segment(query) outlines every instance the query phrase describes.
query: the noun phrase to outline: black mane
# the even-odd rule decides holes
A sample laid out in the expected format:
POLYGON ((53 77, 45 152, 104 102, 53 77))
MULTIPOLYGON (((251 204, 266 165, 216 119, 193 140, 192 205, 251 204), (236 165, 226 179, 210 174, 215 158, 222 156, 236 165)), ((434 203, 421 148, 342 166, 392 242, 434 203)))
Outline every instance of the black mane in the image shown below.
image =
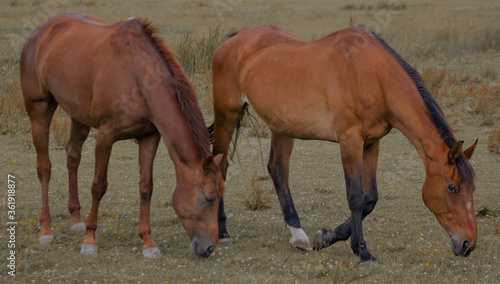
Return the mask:
MULTIPOLYGON (((450 127, 442 110, 437 103, 431 93, 425 85, 422 78, 418 72, 402 59, 400 55, 394 50, 382 39, 373 32, 363 27, 366 30, 372 34, 378 41, 399 63, 413 81, 424 102, 426 107, 430 114, 431 118, 442 137, 450 149, 454 146, 457 141, 450 127)), ((469 184, 473 182, 475 174, 466 157, 462 154, 456 161, 456 164, 458 171, 463 183, 469 184)))

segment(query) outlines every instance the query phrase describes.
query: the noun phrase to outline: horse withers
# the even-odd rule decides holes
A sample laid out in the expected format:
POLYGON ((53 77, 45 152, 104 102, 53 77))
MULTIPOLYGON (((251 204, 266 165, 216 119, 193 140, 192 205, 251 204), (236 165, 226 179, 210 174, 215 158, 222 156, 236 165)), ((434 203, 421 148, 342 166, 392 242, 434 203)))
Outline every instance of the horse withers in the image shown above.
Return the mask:
POLYGON ((67 166, 69 174, 69 200, 68 207, 72 217, 73 230, 87 229, 81 249, 82 254, 97 254, 96 228, 99 203, 107 190, 107 170, 113 142, 125 139, 137 139, 139 147, 140 183, 140 216, 138 232, 143 242, 143 256, 150 257, 162 254, 151 237, 150 218, 150 203, 153 186, 152 168, 160 138, 164 140, 174 164, 177 182, 172 201, 175 210, 192 241, 191 246, 197 255, 208 256, 218 243, 217 209, 219 200, 224 190, 224 184, 218 167, 223 155, 212 156, 209 147, 208 134, 192 88, 173 54, 155 33, 155 29, 149 22, 132 19, 108 25, 89 15, 76 13, 63 13, 49 18, 36 27, 24 44, 21 59, 21 80, 25 105, 31 121, 33 140, 37 154, 37 169, 42 188, 42 211, 40 217, 41 229, 40 244, 52 242, 51 216, 49 210, 48 188, 51 172, 51 164, 49 158, 49 128, 54 111, 59 106, 71 116, 71 132, 67 148, 67 166), (78 198, 77 175, 82 147, 91 127, 98 129, 95 147, 95 173, 92 185, 92 208, 84 227, 78 198))
MULTIPOLYGON (((466 256, 476 247, 477 229, 473 205, 474 173, 469 163, 476 144, 462 152, 462 141, 457 141, 442 111, 423 82, 419 74, 379 37, 363 27, 352 26, 315 41, 304 42, 276 26, 256 26, 242 29, 230 35, 229 39, 216 51, 213 61, 214 123, 213 128, 214 154, 225 154, 220 165, 224 179, 228 166, 227 155, 231 139, 245 108, 250 104, 271 129, 271 147, 268 168, 274 183, 286 225, 292 234, 290 246, 308 250, 313 248, 318 250, 350 237, 352 250, 363 262, 376 261, 367 248, 362 229, 362 221, 375 207, 378 197, 376 173, 380 139, 394 127, 400 130, 414 145, 425 165, 426 177, 422 192, 425 204, 432 211, 451 238, 452 250, 456 255, 466 256), (334 230, 322 229, 315 233, 312 247, 302 228, 290 193, 288 181, 290 157, 295 138, 325 140, 339 143, 345 176, 348 203, 351 213, 350 218, 334 230)), ((219 242, 232 243, 226 228, 222 198, 219 203, 219 242)))

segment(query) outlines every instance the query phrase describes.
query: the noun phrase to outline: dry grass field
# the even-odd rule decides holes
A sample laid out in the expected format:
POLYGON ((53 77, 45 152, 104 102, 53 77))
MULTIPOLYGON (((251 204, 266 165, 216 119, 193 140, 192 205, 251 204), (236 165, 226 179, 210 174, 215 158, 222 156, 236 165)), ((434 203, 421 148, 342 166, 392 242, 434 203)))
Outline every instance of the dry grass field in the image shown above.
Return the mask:
MULTIPOLYGON (((500 283, 500 106, 500 3, 496 0, 465 1, 425 0, 338 1, 274 0, 147 1, 47 0, 2 0, 0 7, 0 185, 0 282, 5 283, 367 283, 500 283), (114 146, 109 169, 109 188, 100 207, 97 235, 100 254, 82 256, 79 252, 83 236, 70 232, 70 216, 67 210, 68 187, 64 146, 68 129, 66 114, 59 112, 54 119, 51 140, 52 177, 50 187, 50 205, 55 241, 49 246, 39 246, 38 239, 40 231, 38 219, 41 208, 41 189, 36 172, 36 153, 31 144, 29 121, 23 109, 19 75, 19 58, 24 39, 35 26, 47 17, 63 11, 87 12, 108 24, 131 17, 148 18, 158 27, 161 35, 178 55, 196 90, 207 125, 212 123, 210 58, 214 51, 230 31, 250 25, 275 24, 305 40, 313 40, 348 26, 351 16, 355 24, 363 24, 374 30, 420 72, 448 117, 457 137, 469 145, 479 138, 479 144, 471 162, 476 171, 475 209, 478 226, 478 245, 467 259, 451 255, 449 237, 422 201, 421 190, 425 175, 423 164, 414 148, 399 131, 394 130, 382 140, 378 167, 379 201, 373 213, 363 222, 365 238, 372 254, 378 258, 379 266, 361 265, 346 241, 317 252, 304 252, 288 247, 289 232, 284 225, 280 207, 266 169, 270 141, 261 122, 246 123, 226 182, 226 212, 228 216, 228 229, 234 240, 234 246, 217 248, 207 259, 197 258, 189 247, 189 239, 172 207, 171 198, 175 183, 174 169, 165 147, 161 145, 155 163, 155 190, 151 212, 152 235, 163 255, 154 259, 144 259, 141 254, 141 241, 137 233, 139 209, 137 146, 133 141, 118 142, 114 146), (15 238, 16 277, 8 275, 10 230, 8 224, 8 174, 16 178, 15 238)), ((311 239, 316 230, 326 227, 332 229, 347 219, 349 212, 345 196, 345 187, 338 145, 324 142, 296 140, 292 156, 290 174, 291 191, 305 231, 311 239)), ((82 212, 85 216, 90 211, 95 139, 92 134, 84 145, 79 175, 82 212)))

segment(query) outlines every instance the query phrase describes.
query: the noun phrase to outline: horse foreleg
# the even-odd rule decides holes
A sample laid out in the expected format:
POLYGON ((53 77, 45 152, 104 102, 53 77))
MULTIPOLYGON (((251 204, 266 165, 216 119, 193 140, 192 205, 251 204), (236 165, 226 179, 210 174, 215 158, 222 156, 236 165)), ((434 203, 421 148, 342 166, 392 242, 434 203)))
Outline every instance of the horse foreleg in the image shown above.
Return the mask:
MULTIPOLYGON (((379 142, 377 142, 365 148, 363 160, 363 178, 364 200, 364 207, 362 213, 362 217, 363 219, 373 211, 378 199, 378 193, 376 179, 376 174, 379 146, 379 142)), ((349 219, 335 229, 336 230, 324 229, 319 230, 315 233, 314 238, 313 246, 316 251, 329 246, 339 241, 347 240, 351 235, 351 218, 347 218, 349 219)))
POLYGON ((153 188, 153 163, 161 136, 159 134, 155 134, 139 140, 139 155, 140 177, 140 181, 139 185, 141 202, 140 203, 140 218, 139 222, 138 233, 143 242, 142 252, 144 257, 150 258, 152 257, 161 256, 161 253, 157 247, 156 243, 151 239, 150 214, 150 204, 153 188))
POLYGON ((299 248, 305 250, 312 250, 309 240, 307 236, 301 227, 300 220, 295 208, 292 197, 290 192, 288 180, 289 176, 289 168, 290 156, 293 149, 294 139, 282 136, 273 132, 272 135, 270 157, 269 156, 268 170, 272 178, 280 204, 286 225, 291 232, 292 236, 289 242, 292 247, 299 248))
POLYGON ((95 232, 97 228, 97 220, 99 205, 107 189, 107 172, 112 146, 114 141, 112 136, 99 128, 95 149, 95 171, 94 178, 91 190, 92 192, 92 207, 86 222, 86 234, 81 247, 81 254, 97 254, 97 243, 95 235, 95 232))
MULTIPOLYGON (((348 205, 351 212, 351 216, 349 221, 351 234, 351 247, 354 253, 361 257, 361 262, 377 261, 369 252, 363 234, 362 228, 363 212, 365 209, 365 197, 363 183, 367 178, 363 177, 364 171, 364 162, 366 154, 364 154, 364 142, 358 133, 354 132, 349 135, 348 133, 342 137, 340 143, 342 162, 344 170, 346 185, 348 205)), ((345 228, 344 238, 349 230, 345 228)))
POLYGON ((75 120, 72 120, 71 131, 70 138, 66 147, 67 157, 67 166, 69 178, 69 194, 68 209, 72 218, 72 223, 71 230, 74 231, 84 233, 85 231, 85 225, 81 216, 80 210, 81 208, 78 197, 78 180, 77 176, 81 158, 82 146, 86 139, 87 139, 90 127, 82 124, 75 120))

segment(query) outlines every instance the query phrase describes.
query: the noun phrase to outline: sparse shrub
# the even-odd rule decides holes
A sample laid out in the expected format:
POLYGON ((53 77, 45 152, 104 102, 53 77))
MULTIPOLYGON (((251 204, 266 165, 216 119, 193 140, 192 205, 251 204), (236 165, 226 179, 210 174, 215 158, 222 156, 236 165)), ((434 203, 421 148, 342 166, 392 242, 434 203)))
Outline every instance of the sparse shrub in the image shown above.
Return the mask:
POLYGON ((402 2, 398 3, 385 1, 381 1, 379 2, 378 2, 376 6, 375 6, 368 4, 358 4, 358 5, 350 3, 343 6, 342 9, 345 10, 358 10, 362 11, 381 10, 387 10, 398 11, 405 10, 407 6, 406 5, 406 4, 402 2))
POLYGON ((271 190, 265 188, 263 184, 263 180, 269 176, 260 175, 257 169, 253 175, 252 174, 250 181, 250 185, 246 189, 245 195, 245 199, 244 203, 248 209, 255 210, 265 209, 271 207, 267 203, 270 197, 271 190))
POLYGON ((421 76, 429 90, 436 96, 439 92, 439 90, 443 83, 447 75, 446 67, 441 70, 442 71, 436 72, 435 73, 434 68, 431 67, 422 71, 421 76))
POLYGON ((185 73, 190 76, 197 71, 203 72, 206 70, 211 70, 212 59, 216 49, 226 40, 219 25, 217 27, 208 29, 208 35, 197 39, 193 37, 191 32, 187 32, 181 35, 180 39, 174 44, 177 53, 177 57, 180 62, 185 73))
POLYGON ((319 188, 314 188, 314 190, 315 194, 319 193, 321 194, 325 194, 327 195, 331 193, 331 189, 327 187, 317 187, 319 188))
MULTIPOLYGON (((464 91, 462 85, 457 79, 457 77, 451 74, 444 68, 440 71, 436 71, 432 68, 427 68, 421 72, 422 79, 440 106, 443 107, 450 105, 459 105, 463 104, 464 98, 464 91)), ((457 112, 454 110, 455 114, 457 112)))
POLYGON ((212 75, 210 70, 207 69, 203 72, 197 72, 190 77, 190 81, 191 81, 196 94, 197 94, 197 98, 200 109, 206 120, 209 121, 213 118, 213 107, 212 84, 212 75))
POLYGON ((486 68, 485 69, 482 74, 482 78, 483 77, 490 80, 496 80, 497 78, 497 74, 495 70, 490 66, 486 68))
POLYGON ((488 135, 488 148, 490 152, 500 153, 500 124, 496 123, 495 123, 490 131, 488 135))
POLYGON ((26 123, 29 119, 25 110, 21 88, 19 84, 7 83, 5 87, 5 93, 0 94, 0 133, 4 135, 6 134, 8 135, 15 134, 23 130, 26 123))
POLYGON ((407 7, 406 3, 402 2, 397 3, 394 1, 379 1, 377 5, 377 9, 382 10, 389 10, 398 11, 405 10, 407 7))
POLYGON ((473 115, 481 114, 484 119, 484 124, 492 124, 494 120, 494 116, 497 114, 497 110, 500 105, 500 86, 491 86, 487 83, 483 81, 479 86, 475 84, 470 83, 468 87, 468 97, 470 98, 469 109, 469 113, 473 115))
POLYGON ((74 3, 76 5, 83 6, 92 7, 96 5, 96 1, 94 0, 75 0, 74 3))

